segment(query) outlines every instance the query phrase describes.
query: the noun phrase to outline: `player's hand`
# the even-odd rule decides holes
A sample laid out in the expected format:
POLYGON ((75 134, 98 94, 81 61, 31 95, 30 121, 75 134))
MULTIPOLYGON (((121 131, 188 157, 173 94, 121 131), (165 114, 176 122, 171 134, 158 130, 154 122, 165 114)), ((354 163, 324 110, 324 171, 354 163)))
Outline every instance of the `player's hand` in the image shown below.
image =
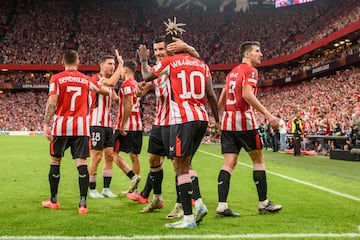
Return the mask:
POLYGON ((215 130, 217 134, 221 135, 221 127, 220 122, 215 122, 215 130))
POLYGON ((178 52, 185 51, 187 49, 188 45, 179 38, 177 38, 173 37, 172 40, 175 41, 167 45, 167 51, 174 52, 178 52))
POLYGON ((123 66, 124 62, 124 61, 121 55, 119 54, 118 49, 115 49, 115 54, 118 61, 119 65, 123 66))
POLYGON ((121 128, 120 131, 119 131, 122 136, 126 136, 127 134, 127 132, 123 129, 125 128, 121 128))
POLYGON ((54 140, 53 139, 53 137, 52 137, 50 128, 48 124, 44 124, 43 129, 45 137, 50 141, 54 140))
POLYGON ((269 122, 270 126, 274 129, 278 129, 279 127, 279 119, 273 116, 271 117, 273 118, 269 118, 269 122))
POLYGON ((141 97, 143 95, 144 87, 146 83, 144 82, 140 82, 135 86, 134 91, 134 92, 137 97, 141 97))
POLYGON ((137 51, 138 55, 140 59, 140 61, 149 59, 149 55, 150 55, 149 51, 146 47, 145 45, 141 44, 140 45, 137 51))

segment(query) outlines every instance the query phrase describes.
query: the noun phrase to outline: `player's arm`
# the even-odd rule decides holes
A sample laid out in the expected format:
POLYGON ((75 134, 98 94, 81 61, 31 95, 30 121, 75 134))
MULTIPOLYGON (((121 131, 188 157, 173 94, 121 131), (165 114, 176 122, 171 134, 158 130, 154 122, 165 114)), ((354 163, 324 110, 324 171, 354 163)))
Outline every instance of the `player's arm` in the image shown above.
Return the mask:
POLYGON ((218 106, 224 109, 225 108, 226 100, 226 94, 225 85, 224 88, 223 88, 220 96, 218 102, 218 106))
POLYGON ((211 76, 207 76, 209 77, 206 77, 206 82, 205 89, 208 102, 210 106, 215 119, 215 125, 217 129, 220 129, 219 115, 218 110, 217 98, 212 85, 212 80, 211 76))
POLYGON ((111 87, 115 87, 115 86, 120 78, 123 67, 124 62, 121 55, 119 55, 119 53, 117 49, 115 49, 115 54, 119 64, 115 71, 110 78, 106 78, 103 80, 103 84, 111 87))
POLYGON ((45 112, 43 129, 45 137, 50 141, 52 141, 52 139, 50 127, 49 125, 55 113, 58 99, 58 95, 54 94, 53 94, 49 96, 46 104, 46 108, 45 112))
POLYGON ((129 118, 131 113, 132 105, 132 96, 126 96, 124 99, 123 103, 124 105, 124 110, 123 117, 120 129, 120 134, 124 136, 128 133, 125 132, 125 125, 129 118))
POLYGON ((171 43, 167 45, 167 51, 174 52, 181 52, 183 51, 187 53, 193 57, 200 59, 200 56, 196 49, 180 39, 181 38, 177 38, 173 37, 174 42, 171 43))
POLYGON ((151 81, 157 78, 152 72, 150 67, 148 64, 149 53, 147 49, 146 50, 146 46, 141 44, 138 49, 137 52, 139 56, 141 64, 141 70, 142 76, 144 81, 147 82, 151 81))
POLYGON ((136 86, 134 92, 137 97, 141 97, 145 95, 152 87, 152 84, 148 82, 149 83, 143 82, 139 82, 136 86))
POLYGON ((263 114, 268 120, 271 126, 275 128, 278 128, 279 123, 278 119, 269 112, 259 101, 253 93, 253 86, 252 86, 248 84, 244 84, 242 90, 242 96, 245 101, 251 106, 255 109, 263 114))
POLYGON ((111 97, 112 101, 113 101, 118 105, 120 100, 119 97, 114 89, 112 89, 112 93, 111 97))

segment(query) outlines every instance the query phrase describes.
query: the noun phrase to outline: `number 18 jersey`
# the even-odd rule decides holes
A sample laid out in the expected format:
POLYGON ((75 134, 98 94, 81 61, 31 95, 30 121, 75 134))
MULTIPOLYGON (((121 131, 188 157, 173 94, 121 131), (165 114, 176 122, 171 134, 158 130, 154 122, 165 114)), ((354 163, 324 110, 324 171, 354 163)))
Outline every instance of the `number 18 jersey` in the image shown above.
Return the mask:
POLYGON ((207 78, 211 75, 208 66, 203 62, 187 54, 177 54, 177 55, 166 57, 156 65, 152 67, 152 73, 165 81, 169 81, 171 86, 171 93, 169 94, 170 102, 169 111, 170 125, 194 121, 208 121, 208 115, 206 109, 206 93, 205 89, 207 78))

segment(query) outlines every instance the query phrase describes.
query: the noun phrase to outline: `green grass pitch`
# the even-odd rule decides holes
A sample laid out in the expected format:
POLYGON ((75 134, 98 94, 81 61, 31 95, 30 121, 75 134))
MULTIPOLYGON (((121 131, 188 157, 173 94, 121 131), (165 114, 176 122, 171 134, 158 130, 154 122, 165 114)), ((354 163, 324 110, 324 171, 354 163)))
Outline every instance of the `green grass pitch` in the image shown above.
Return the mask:
MULTIPOLYGON (((217 176, 223 161, 219 145, 202 145, 193 160, 193 166, 198 172, 202 197, 209 210, 208 216, 194 229, 165 229, 164 224, 170 222, 164 218, 173 207, 175 200, 174 174, 169 159, 164 162, 163 194, 165 201, 164 209, 153 213, 139 213, 143 205, 129 200, 124 195, 114 199, 88 199, 89 215, 80 216, 76 213, 79 196, 76 167, 68 151, 62 162, 61 175, 58 197, 62 208, 56 211, 42 208, 41 202, 49 197, 48 171, 49 167, 49 143, 43 136, 32 137, 0 136, 0 152, 0 239, 44 239, 53 237, 57 239, 96 239, 100 236, 108 236, 99 239, 266 239, 360 239, 360 162, 331 160, 327 157, 314 156, 296 157, 290 155, 264 151, 268 173, 268 195, 269 199, 285 207, 279 214, 258 215, 256 189, 252 179, 251 161, 244 151, 240 154, 239 162, 232 176, 228 204, 234 210, 242 215, 238 218, 219 218, 214 215, 217 204, 217 176)), ((116 194, 128 187, 129 180, 115 164, 111 188, 116 194)), ((147 161, 147 144, 148 138, 144 137, 143 150, 141 156, 141 172, 142 180, 138 189, 143 188, 149 168, 147 161)), ((102 189, 101 162, 98 172, 97 186, 99 191, 102 189)), ((127 154, 121 153, 123 157, 129 161, 127 154)))

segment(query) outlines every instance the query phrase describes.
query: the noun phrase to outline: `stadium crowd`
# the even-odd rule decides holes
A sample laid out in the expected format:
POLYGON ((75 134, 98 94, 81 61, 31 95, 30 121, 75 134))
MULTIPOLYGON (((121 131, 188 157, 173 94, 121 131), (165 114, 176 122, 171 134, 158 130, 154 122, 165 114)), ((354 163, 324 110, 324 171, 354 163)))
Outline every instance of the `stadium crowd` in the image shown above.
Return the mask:
POLYGON ((139 43, 146 43, 150 49, 154 37, 163 34, 160 27, 167 18, 178 16, 178 21, 187 23, 187 31, 184 35, 184 40, 197 47, 200 55, 209 64, 224 64, 238 62, 238 58, 233 46, 233 42, 240 42, 250 39, 259 40, 263 45, 264 59, 270 59, 289 54, 350 24, 360 20, 360 2, 355 0, 331 1, 319 0, 310 4, 278 9, 256 8, 252 9, 247 13, 241 13, 210 11, 205 12, 196 8, 181 12, 171 9, 158 8, 155 4, 150 3, 141 6, 135 1, 115 1, 107 0, 103 1, 95 0, 80 2, 50 0, 40 4, 33 1, 18 1, 15 10, 11 12, 11 4, 5 4, 1 14, 3 22, 11 21, 3 26, 4 34, 0 47, 0 58, 3 63, 28 64, 59 64, 61 54, 65 48, 73 48, 77 49, 84 64, 96 64, 99 56, 103 53, 113 52, 114 48, 122 49, 122 55, 126 59, 135 57, 134 53, 139 43))
MULTIPOLYGON (((157 8, 155 4, 138 5, 135 1, 90 0, 86 2, 60 1, 52 0, 39 4, 33 1, 17 1, 14 7, 14 2, 1 0, 2 8, 0 12, 0 22, 2 29, 0 33, 0 63, 11 64, 60 64, 63 49, 74 48, 78 50, 83 65, 96 65, 100 55, 113 52, 118 47, 125 59, 135 58, 136 49, 140 43, 145 43, 151 50, 153 37, 163 34, 161 30, 165 20, 178 15, 178 21, 187 24, 184 40, 195 46, 207 64, 222 64, 239 63, 238 52, 234 50, 234 43, 250 39, 261 41, 265 59, 275 58, 293 53, 297 50, 329 35, 360 19, 360 2, 356 0, 331 1, 319 0, 310 4, 278 9, 255 8, 246 13, 241 13, 210 11, 205 12, 196 8, 180 13, 172 9, 157 8)), ((335 75, 311 79, 298 85, 284 86, 261 92, 259 98, 270 111, 281 116, 287 122, 291 121, 294 109, 302 108, 306 134, 318 134, 325 127, 319 127, 319 122, 326 122, 328 135, 340 126, 342 133, 349 135, 352 109, 359 102, 360 90, 357 81, 360 77, 359 68, 338 71, 335 75)), ((46 99, 46 93, 42 91, 35 92, 20 92, 0 94, 0 130, 42 130, 43 107, 46 99), (14 108, 10 106, 26 106, 26 108, 14 108)), ((310 59, 297 66, 279 66, 259 71, 260 80, 271 80, 294 75, 306 69, 323 65, 337 58, 360 52, 359 42, 319 57, 310 59)), ((8 72, 0 74, 0 83, 9 82, 15 84, 48 83, 51 73, 37 72, 8 72)), ((144 127, 145 132, 150 132, 155 99, 153 94, 148 94, 142 100, 144 127)), ((219 95, 228 71, 212 71, 213 81, 219 95)), ((154 56, 151 62, 155 62, 154 56)))
MULTIPOLYGON (((333 75, 317 78, 295 85, 291 85, 273 88, 268 91, 262 91, 258 93, 260 101, 274 114, 279 114, 283 120, 287 123, 287 132, 291 132, 289 123, 290 123, 295 110, 302 109, 302 118, 305 123, 305 135, 310 134, 331 134, 336 132, 335 129, 340 126, 342 134, 350 134, 351 130, 351 117, 354 106, 359 105, 360 99, 360 85, 357 83, 360 78, 360 69, 354 68, 340 71, 333 75)), ((46 101, 47 92, 42 91, 32 92, 8 92, 0 95, 0 130, 12 130, 21 131, 26 130, 41 131, 43 119, 43 107, 46 101), (24 107, 14 108, 13 106, 26 106, 24 107)), ((150 132, 155 104, 155 98, 153 92, 143 97, 142 104, 144 128, 144 132, 150 132)), ((265 123, 264 119, 258 116, 259 124, 265 123)), ((116 108, 115 106, 113 116, 116 116, 116 108)), ((217 89, 216 93, 219 94, 221 89, 217 89)), ((114 118, 112 124, 116 124, 114 118)))

